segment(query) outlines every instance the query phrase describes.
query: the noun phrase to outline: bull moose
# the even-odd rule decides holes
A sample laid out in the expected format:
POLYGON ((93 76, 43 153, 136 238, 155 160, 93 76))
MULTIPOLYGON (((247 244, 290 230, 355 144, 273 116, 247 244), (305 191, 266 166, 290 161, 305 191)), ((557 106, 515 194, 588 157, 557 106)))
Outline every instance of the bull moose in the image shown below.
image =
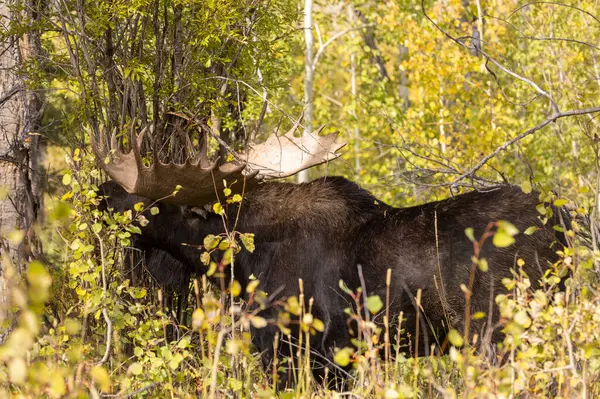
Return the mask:
MULTIPOLYGON (((260 289, 281 298, 298 295, 298 280, 303 279, 305 298, 314 298, 312 313, 325 324, 324 331, 312 337, 311 348, 327 359, 332 359, 332 349, 352 345, 345 310, 349 306, 348 297, 340 287, 340 279, 352 290, 363 286, 370 295, 386 296, 386 270, 391 268, 389 315, 404 315, 406 332, 417 332, 417 312, 422 311, 420 337, 411 341, 419 347, 407 348, 424 355, 433 343, 442 343, 449 328, 465 329, 465 294, 460 287, 470 280, 474 245, 464 232, 471 227, 475 237, 481 236, 496 221, 509 221, 522 233, 532 225, 538 228, 533 234, 516 234, 514 244, 500 249, 488 240, 484 242, 479 257, 487 259, 488 271, 475 271, 470 307, 472 313, 493 311, 471 331, 481 331, 485 324, 497 330, 498 310, 490 304, 494 295, 503 291, 501 280, 510 276, 518 258, 524 261, 522 268, 535 286, 544 273, 559 259, 556 252, 565 242, 565 236, 551 226, 558 223, 559 211, 555 210, 553 220, 542 224, 537 210, 538 194, 523 193, 519 187, 506 185, 467 193, 444 200, 407 208, 396 208, 382 202, 356 184, 342 177, 323 177, 303 184, 275 181, 258 182, 261 176, 282 177, 299 170, 337 157, 335 139, 331 134, 315 141, 312 154, 279 155, 278 162, 291 167, 287 170, 268 168, 245 171, 244 167, 253 168, 253 154, 223 165, 210 164, 205 157, 185 165, 164 164, 155 157, 152 166, 143 166, 140 154, 140 136, 132 141, 132 150, 126 154, 118 150, 111 162, 101 164, 113 179, 100 186, 108 207, 123 212, 141 201, 147 205, 158 199, 159 214, 147 216, 149 222, 134 239, 133 246, 160 257, 161 251, 197 273, 205 271, 198 249, 206 235, 222 233, 225 229, 222 216, 215 213, 200 215, 189 211, 189 207, 215 201, 225 184, 223 180, 239 182, 238 189, 243 188, 244 201, 229 205, 226 210, 227 219, 240 233, 255 233, 255 249, 253 253, 243 250, 236 256, 233 273, 244 289, 255 276, 260 282, 260 289), (415 294, 421 289, 421 309, 415 306, 415 294), (171 195, 177 183, 184 187, 175 196, 171 195)), ((250 332, 266 366, 274 359, 273 339, 278 328, 270 325, 250 332)), ((297 138, 289 134, 269 140, 271 148, 254 148, 265 153, 301 148, 297 138), (274 139, 294 145, 276 144, 274 139)), ((103 140, 93 145, 100 160, 107 156, 103 140)), ((280 345, 281 356, 290 356, 288 345, 280 345)), ((274 309, 266 309, 263 316, 275 318, 274 309)), ((495 330, 495 340, 501 335, 495 330)))

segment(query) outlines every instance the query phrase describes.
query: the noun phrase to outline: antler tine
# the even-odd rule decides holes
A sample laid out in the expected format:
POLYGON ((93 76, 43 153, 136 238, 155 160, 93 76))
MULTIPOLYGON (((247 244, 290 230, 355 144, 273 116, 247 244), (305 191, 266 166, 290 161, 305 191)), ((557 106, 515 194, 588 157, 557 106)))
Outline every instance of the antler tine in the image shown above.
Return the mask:
POLYGON ((136 162, 139 168, 142 164, 143 166, 141 155, 141 147, 146 129, 144 128, 136 137, 135 132, 132 128, 130 131, 131 152, 132 151, 135 157, 136 162))
POLYGON ((144 137, 147 130, 147 127, 144 127, 140 133, 137 138, 137 144, 138 148, 141 148, 143 140, 144 137))
POLYGON ((298 118, 294 123, 291 129, 286 133, 283 136, 293 135, 297 130, 300 125, 302 124, 304 116, 304 111, 303 111, 298 118))
POLYGON ((208 145, 203 148, 201 147, 199 152, 198 155, 196 165, 199 165, 204 168, 210 168, 212 171, 217 165, 218 159, 213 162, 209 159, 208 154, 208 145))
POLYGON ((113 149, 117 152, 118 151, 120 151, 118 146, 118 142, 116 137, 117 131, 116 127, 115 129, 114 127, 112 134, 111 132, 110 141, 110 148, 107 150, 113 149))

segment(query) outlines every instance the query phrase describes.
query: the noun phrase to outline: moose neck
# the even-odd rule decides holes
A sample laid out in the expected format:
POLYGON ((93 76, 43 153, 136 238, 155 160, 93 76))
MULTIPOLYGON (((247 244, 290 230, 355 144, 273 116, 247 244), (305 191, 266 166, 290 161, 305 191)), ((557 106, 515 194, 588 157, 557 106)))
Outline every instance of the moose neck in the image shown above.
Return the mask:
MULTIPOLYGON (((336 177, 327 177, 303 184, 276 182, 265 183, 246 195, 242 203, 225 205, 226 218, 210 212, 205 219, 176 205, 160 204, 160 214, 148 217, 150 224, 144 228, 138 245, 148 248, 158 248, 168 252, 176 259, 194 268, 199 275, 208 269, 199 261, 204 238, 210 234, 217 235, 227 232, 254 233, 256 250, 251 254, 244 248, 235 258, 236 278, 243 286, 253 274, 256 278, 269 273, 273 258, 290 245, 303 245, 308 248, 311 242, 328 242, 332 245, 347 235, 351 236, 362 223, 374 217, 384 217, 385 211, 391 209, 386 204, 377 201, 371 194, 345 179, 336 177)), ((212 260, 220 260, 219 253, 215 252, 212 260)))

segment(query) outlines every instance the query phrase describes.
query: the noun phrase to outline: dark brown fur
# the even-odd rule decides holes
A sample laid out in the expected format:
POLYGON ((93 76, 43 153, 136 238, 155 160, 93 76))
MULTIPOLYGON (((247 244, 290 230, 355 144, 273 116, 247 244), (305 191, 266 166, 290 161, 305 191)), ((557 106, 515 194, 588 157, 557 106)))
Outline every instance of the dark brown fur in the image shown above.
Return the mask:
MULTIPOLYGON (((313 314, 325 323, 325 333, 315 336, 310 346, 327 359, 331 359, 333 348, 351 345, 344 308, 349 307, 349 298, 338 288, 341 279, 354 291, 361 286, 357 264, 361 266, 367 293, 385 298, 386 269, 392 268, 390 312, 395 318, 403 311, 405 330, 413 335, 416 329, 415 294, 421 288, 423 308, 419 354, 425 354, 433 342, 442 343, 448 328, 464 329, 465 297, 459 286, 468 284, 474 246, 465 235, 465 228, 474 228, 475 237, 480 237, 490 222, 507 219, 522 232, 530 226, 540 227, 533 235, 518 234, 514 245, 507 248, 496 248, 488 239, 480 255, 489 261, 488 273, 477 271, 471 306, 472 312, 488 311, 493 295, 505 292, 500 279, 510 276, 518 257, 525 261, 523 268, 535 286, 541 276, 558 258, 555 252, 562 237, 552 229, 553 220, 544 227, 535 208, 538 202, 537 193, 525 194, 516 186, 500 186, 484 192, 472 192, 442 201, 401 209, 388 206, 355 184, 341 177, 327 177, 304 184, 273 182, 263 184, 244 198, 237 230, 255 233, 255 253, 243 251, 236 258, 234 275, 244 289, 252 274, 260 280, 260 288, 270 294, 285 297, 298 294, 298 279, 303 278, 306 298, 314 297, 313 314)), ((200 245, 206 235, 223 232, 221 217, 210 213, 206 220, 186 213, 180 206, 160 204, 160 211, 133 244, 144 250, 161 250, 200 273, 206 269, 199 261, 199 251, 181 243, 200 245)), ((130 195, 110 181, 101 188, 110 198, 108 204, 121 212, 143 198, 130 195)), ((272 347, 276 326, 252 331, 254 341, 267 365, 274 356, 272 347)), ((232 224, 238 209, 231 207, 228 211, 232 224)), ((494 324, 499 318, 494 304, 491 320, 494 324)), ((275 310, 266 310, 264 316, 275 317, 275 310)), ((477 324, 473 329, 480 330, 484 324, 477 324)), ((374 319, 381 322, 381 314, 374 319)))

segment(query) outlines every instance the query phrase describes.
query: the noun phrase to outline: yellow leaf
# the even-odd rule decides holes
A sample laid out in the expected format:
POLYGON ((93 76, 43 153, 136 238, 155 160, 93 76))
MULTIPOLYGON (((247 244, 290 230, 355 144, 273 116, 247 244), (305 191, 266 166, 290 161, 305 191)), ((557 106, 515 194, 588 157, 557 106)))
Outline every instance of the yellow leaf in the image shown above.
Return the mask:
POLYGON ((256 328, 263 328, 267 326, 267 320, 259 316, 252 316, 250 319, 251 324, 256 328))
POLYGON ((91 371, 91 375, 94 382, 99 386, 102 391, 108 391, 111 385, 110 378, 108 372, 101 366, 94 366, 91 371))
POLYGON ((15 357, 8 364, 8 369, 9 379, 12 383, 19 384, 24 384, 27 374, 27 366, 24 359, 19 357, 15 357))
POLYGON ((259 280, 253 280, 248 284, 246 289, 247 293, 253 293, 256 289, 259 284, 259 280))
POLYGON ((528 328, 531 324, 531 320, 525 310, 521 310, 515 315, 514 320, 516 323, 525 328, 528 328))
POLYGON ((241 287, 240 283, 236 280, 234 280, 231 285, 230 290, 231 295, 235 297, 239 296, 241 292, 241 287))
POLYGON ((497 232, 496 232, 493 238, 493 244, 497 247, 502 248, 507 247, 514 243, 515 239, 504 231, 505 230, 501 230, 497 232))
POLYGON ((451 329, 448 334, 448 339, 451 344, 457 347, 461 347, 463 345, 464 341, 462 337, 458 331, 454 329, 451 329))
POLYGON ((64 175, 63 174, 62 183, 67 186, 71 184, 72 180, 72 175, 69 173, 64 175))
POLYGON ((351 356, 353 355, 354 351, 353 349, 346 347, 341 349, 337 350, 334 356, 334 362, 340 366, 345 367, 349 364, 351 360, 351 356))
POLYGON ((130 373, 134 375, 138 375, 142 374, 144 370, 142 365, 140 363, 136 362, 132 364, 131 364, 128 369, 128 373, 130 373))
POLYGON ((525 180, 520 186, 523 193, 528 194, 532 192, 532 188, 531 183, 529 180, 525 180))
POLYGON ((222 215, 224 212, 223 208, 220 202, 216 202, 213 206, 213 209, 214 213, 219 214, 217 215, 222 215))

